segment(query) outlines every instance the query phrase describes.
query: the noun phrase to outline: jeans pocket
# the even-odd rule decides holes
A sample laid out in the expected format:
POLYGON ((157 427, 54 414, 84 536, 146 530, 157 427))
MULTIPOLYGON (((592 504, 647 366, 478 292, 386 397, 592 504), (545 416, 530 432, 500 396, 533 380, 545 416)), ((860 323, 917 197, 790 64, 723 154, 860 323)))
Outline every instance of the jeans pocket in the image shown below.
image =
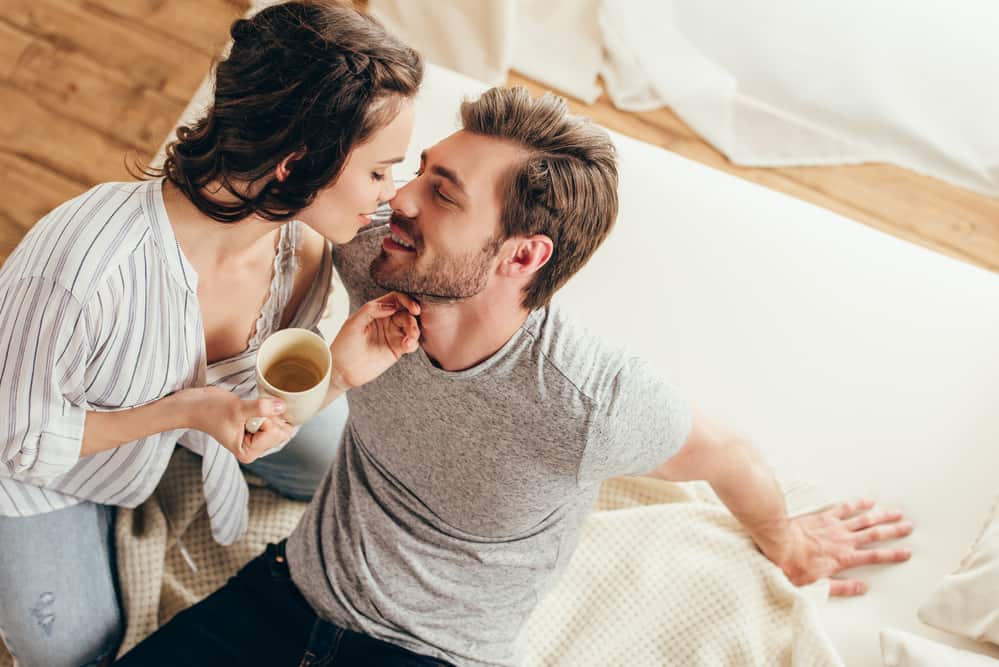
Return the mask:
POLYGON ((317 619, 313 627, 305 653, 299 667, 324 667, 333 663, 336 656, 339 645, 344 633, 342 629, 321 619, 317 619))

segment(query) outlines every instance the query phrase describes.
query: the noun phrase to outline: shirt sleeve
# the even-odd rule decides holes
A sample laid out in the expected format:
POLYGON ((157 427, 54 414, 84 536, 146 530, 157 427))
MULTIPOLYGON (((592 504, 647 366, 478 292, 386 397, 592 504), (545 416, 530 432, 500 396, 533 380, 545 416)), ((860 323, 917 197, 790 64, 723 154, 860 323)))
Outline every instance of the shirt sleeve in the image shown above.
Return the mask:
POLYGON ((84 308, 71 293, 47 278, 29 277, 0 288, 0 408, 4 417, 0 422, 0 473, 16 479, 46 482, 67 471, 79 461, 87 404, 85 393, 85 370, 91 351, 84 308))
POLYGON ((584 487, 616 476, 645 474, 663 464, 683 446, 690 433, 692 418, 689 406, 678 390, 648 363, 633 357, 624 363, 621 369, 605 389, 591 416, 591 432, 586 450, 580 464, 579 481, 584 487))

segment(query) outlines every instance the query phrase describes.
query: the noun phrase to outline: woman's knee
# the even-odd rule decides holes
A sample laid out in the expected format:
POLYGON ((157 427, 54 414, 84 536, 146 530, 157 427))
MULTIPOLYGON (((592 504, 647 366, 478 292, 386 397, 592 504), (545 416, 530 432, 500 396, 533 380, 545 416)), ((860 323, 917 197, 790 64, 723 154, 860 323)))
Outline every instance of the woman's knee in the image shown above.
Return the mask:
POLYGON ((5 600, 2 624, 4 642, 20 667, 87 667, 100 665, 115 653, 125 629, 118 605, 88 605, 85 600, 67 600, 61 591, 44 591, 13 604, 5 600))
POLYGON ((124 630, 116 589, 112 538, 113 509, 91 503, 82 504, 44 514, 26 517, 0 517, 0 600, 0 627, 10 651, 24 667, 39 665, 49 667, 95 665, 116 649, 124 630))

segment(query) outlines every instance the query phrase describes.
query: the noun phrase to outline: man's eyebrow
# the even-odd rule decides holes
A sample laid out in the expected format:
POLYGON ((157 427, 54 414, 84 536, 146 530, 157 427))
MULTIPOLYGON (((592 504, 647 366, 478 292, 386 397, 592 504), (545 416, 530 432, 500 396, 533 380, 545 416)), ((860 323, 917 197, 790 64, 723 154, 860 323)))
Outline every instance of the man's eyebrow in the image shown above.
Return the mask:
MULTIPOLYGON (((467 197, 467 192, 462 181, 455 171, 441 165, 434 165, 431 170, 434 174, 438 175, 452 182, 457 189, 461 192, 461 194, 467 197)), ((427 151, 423 151, 420 156, 421 164, 425 164, 427 157, 427 151)))

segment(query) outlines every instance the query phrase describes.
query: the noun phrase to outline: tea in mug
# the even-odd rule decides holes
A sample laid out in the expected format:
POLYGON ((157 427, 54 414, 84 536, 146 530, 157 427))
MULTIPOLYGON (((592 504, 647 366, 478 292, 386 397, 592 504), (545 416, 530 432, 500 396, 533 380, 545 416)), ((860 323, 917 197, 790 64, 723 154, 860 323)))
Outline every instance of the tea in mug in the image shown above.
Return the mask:
POLYGON ((276 389, 288 392, 301 392, 312 388, 323 379, 323 374, 318 367, 307 359, 295 357, 280 360, 270 367, 265 374, 265 379, 276 389))

